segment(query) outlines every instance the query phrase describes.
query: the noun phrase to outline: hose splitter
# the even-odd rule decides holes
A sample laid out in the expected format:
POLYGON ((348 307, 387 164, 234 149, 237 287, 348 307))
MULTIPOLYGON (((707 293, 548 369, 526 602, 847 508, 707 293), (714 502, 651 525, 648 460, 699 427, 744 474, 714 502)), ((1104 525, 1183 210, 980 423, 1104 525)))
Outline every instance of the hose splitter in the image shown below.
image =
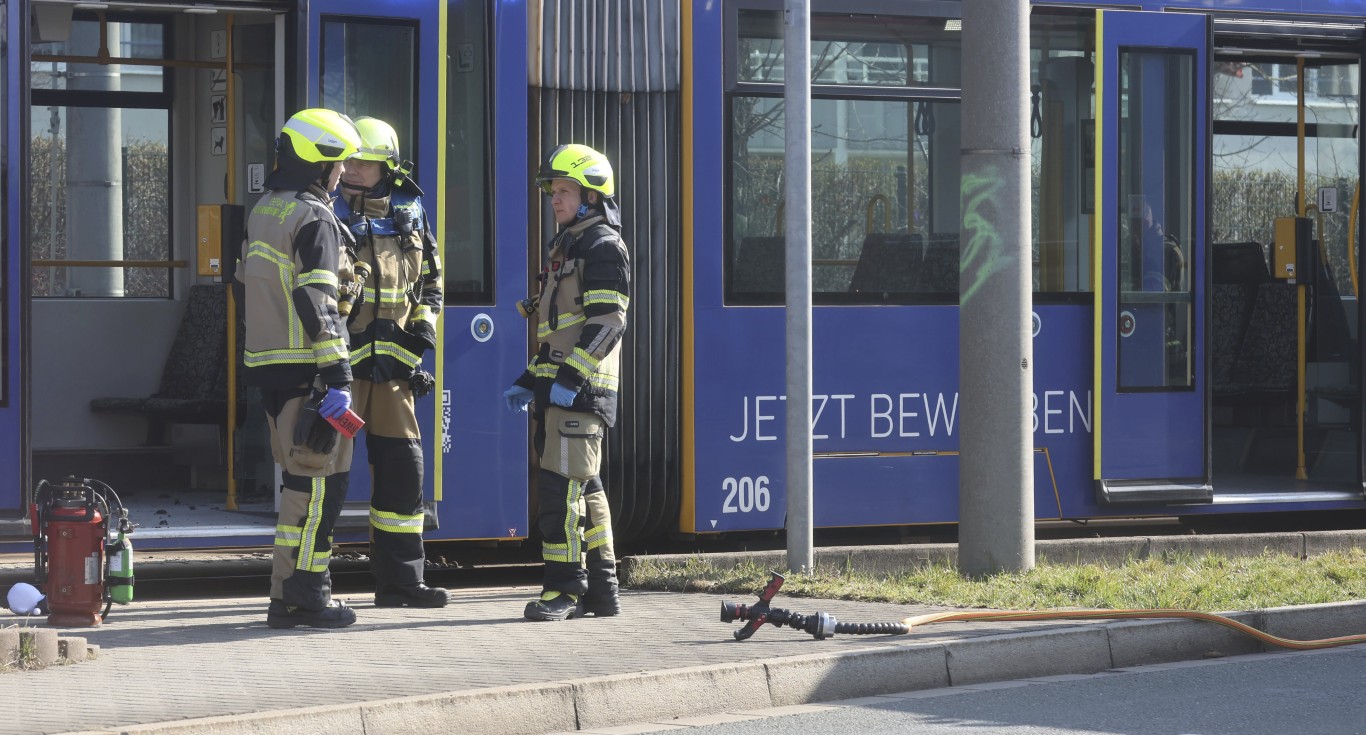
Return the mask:
POLYGON ((823 612, 805 615, 769 605, 786 580, 780 573, 773 572, 771 580, 759 594, 758 602, 752 605, 740 603, 722 602, 720 620, 727 623, 737 620, 747 621, 745 626, 733 633, 736 640, 745 640, 752 636, 765 622, 780 628, 786 626, 809 633, 818 641, 837 635, 897 635, 909 633, 909 627, 903 623, 840 623, 833 615, 823 612))

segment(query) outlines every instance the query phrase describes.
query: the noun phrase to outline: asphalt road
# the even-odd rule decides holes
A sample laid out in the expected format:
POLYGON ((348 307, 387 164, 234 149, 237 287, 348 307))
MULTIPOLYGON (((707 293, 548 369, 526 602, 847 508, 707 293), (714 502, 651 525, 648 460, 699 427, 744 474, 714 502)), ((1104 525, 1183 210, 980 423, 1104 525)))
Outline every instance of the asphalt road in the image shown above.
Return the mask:
MULTIPOLYGON (((1366 644, 1314 652, 1286 652, 1145 667, 1060 680, 1032 680, 910 693, 899 698, 878 697, 837 703, 826 711, 786 716, 770 716, 734 723, 668 730, 683 735, 726 735, 858 733, 869 735, 971 735, 975 733, 1022 735, 1333 735, 1366 734, 1366 644)), ((645 728, 633 732, 656 732, 645 728)))

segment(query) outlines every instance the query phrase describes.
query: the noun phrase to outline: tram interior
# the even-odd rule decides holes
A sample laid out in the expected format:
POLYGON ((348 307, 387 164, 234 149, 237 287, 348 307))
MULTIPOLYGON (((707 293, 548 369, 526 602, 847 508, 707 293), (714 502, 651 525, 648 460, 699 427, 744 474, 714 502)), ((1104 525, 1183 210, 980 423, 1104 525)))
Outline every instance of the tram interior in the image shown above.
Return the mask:
POLYGON ((1357 127, 1360 119, 1359 62, 1354 48, 1342 49, 1324 39, 1311 57, 1301 59, 1272 44, 1243 36, 1217 34, 1214 76, 1213 203, 1211 214, 1210 374, 1213 391, 1212 454, 1216 495, 1358 489, 1360 384, 1356 222, 1359 199, 1357 127), (1286 259, 1296 260, 1296 278, 1286 279, 1286 259), (1303 378, 1298 364, 1301 336, 1304 342, 1303 378), (1297 191, 1302 177, 1305 203, 1301 212, 1297 191), (1305 123, 1302 139, 1298 128, 1301 104, 1305 123))
POLYGON ((146 535, 189 529, 273 526, 275 471, 266 440, 264 416, 249 392, 238 387, 233 452, 237 456, 236 511, 228 510, 228 301, 225 268, 236 240, 231 205, 249 203, 260 191, 281 109, 277 15, 245 8, 229 14, 111 3, 91 12, 66 3, 34 2, 30 52, 29 244, 31 264, 33 480, 74 475, 100 478, 115 487, 146 535))

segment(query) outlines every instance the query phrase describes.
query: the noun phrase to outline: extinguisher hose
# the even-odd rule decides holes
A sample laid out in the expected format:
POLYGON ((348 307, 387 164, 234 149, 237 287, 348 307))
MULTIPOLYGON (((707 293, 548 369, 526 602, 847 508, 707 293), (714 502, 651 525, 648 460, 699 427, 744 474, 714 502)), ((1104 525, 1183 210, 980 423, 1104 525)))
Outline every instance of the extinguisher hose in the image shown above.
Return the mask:
POLYGON ((132 529, 125 527, 127 524, 127 512, 125 507, 117 493, 107 483, 91 478, 85 478, 85 482, 92 483, 103 490, 107 515, 112 515, 108 499, 111 495, 119 512, 117 514, 120 519, 120 526, 119 530, 128 531, 132 529))

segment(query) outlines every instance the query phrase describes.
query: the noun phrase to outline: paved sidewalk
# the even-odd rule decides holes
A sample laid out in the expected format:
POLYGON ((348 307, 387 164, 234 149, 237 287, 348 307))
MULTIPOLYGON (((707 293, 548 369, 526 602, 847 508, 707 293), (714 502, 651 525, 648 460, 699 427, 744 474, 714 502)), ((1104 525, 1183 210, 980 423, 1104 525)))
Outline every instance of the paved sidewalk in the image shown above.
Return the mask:
MULTIPOLYGON (((484 735, 570 731, 1030 676, 1094 672, 1133 665, 1261 651, 1261 645, 1218 626, 1189 622, 942 624, 897 637, 838 637, 820 642, 803 633, 767 626, 745 643, 731 640, 733 626, 719 622, 720 595, 625 592, 623 617, 550 623, 526 623, 519 616, 534 588, 456 590, 452 606, 442 610, 376 609, 361 595, 342 596, 358 608, 359 623, 343 631, 271 630, 265 626, 261 598, 152 602, 120 608, 104 627, 77 632, 102 647, 98 660, 34 671, 0 674, 0 692, 11 705, 0 723, 0 733, 367 733, 479 732, 484 735)), ((1243 621, 1292 637, 1311 638, 1366 631, 1366 602, 1244 614, 1243 621)), ((896 620, 934 608, 779 597, 781 605, 805 612, 826 611, 848 621, 896 620)))
MULTIPOLYGON (((294 735, 317 733, 537 733, 608 730, 634 722, 700 723, 712 715, 1041 676, 1087 674, 1135 666, 1267 651, 1255 640, 1218 625, 1184 620, 936 624, 902 636, 839 636, 822 642, 791 629, 766 626, 744 643, 731 639, 737 625, 718 621, 721 601, 754 602, 754 593, 743 596, 626 591, 622 617, 549 623, 528 623, 519 616, 537 587, 454 589, 451 607, 439 610, 374 608, 368 594, 338 595, 358 610, 359 623, 343 631, 273 630, 264 625, 265 601, 260 596, 136 603, 116 609, 100 629, 62 629, 101 647, 99 659, 41 670, 0 673, 0 694, 6 705, 0 735, 42 733, 238 733, 294 735)), ((1138 558, 1168 551, 1258 553, 1271 549, 1306 557, 1332 549, 1366 547, 1366 532, 1352 531, 1160 539, 1107 539, 1039 543, 1051 558, 1082 560, 1138 558)), ((1302 640, 1366 633, 1366 601, 1238 613, 1233 618, 1276 635, 1302 640)), ((923 546, 818 549, 822 564, 879 570, 905 567, 932 558, 951 558, 954 548, 923 546)), ((944 608, 804 599, 780 595, 774 605, 807 614, 823 610, 846 622, 892 622, 944 608)), ((179 577, 198 564, 269 570, 251 554, 148 555, 139 575, 179 577)), ((24 555, 0 556, 0 591, 31 573, 24 555)), ((773 564, 775 551, 739 555, 708 555, 708 562, 773 564)), ((24 622, 0 610, 0 627, 24 622)), ((685 558, 652 557, 662 563, 685 563, 685 558)))

